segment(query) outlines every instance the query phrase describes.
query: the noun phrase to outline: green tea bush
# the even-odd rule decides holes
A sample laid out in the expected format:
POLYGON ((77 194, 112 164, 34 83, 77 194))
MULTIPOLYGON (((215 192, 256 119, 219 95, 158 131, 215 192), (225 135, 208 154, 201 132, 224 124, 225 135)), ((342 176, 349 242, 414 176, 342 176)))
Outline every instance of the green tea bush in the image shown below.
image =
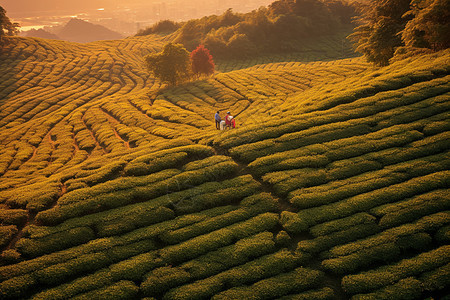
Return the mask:
POLYGON ((295 190, 289 193, 288 197, 290 202, 299 208, 309 208, 328 204, 377 189, 377 188, 381 188, 404 181, 407 177, 407 174, 392 173, 386 170, 380 170, 355 176, 345 179, 332 181, 321 185, 307 188, 303 188, 295 190))
POLYGON ((85 227, 79 227, 67 231, 54 234, 43 237, 44 238, 34 239, 22 238, 17 242, 16 246, 19 252, 25 257, 31 258, 41 256, 45 254, 51 253, 85 243, 95 238, 95 233, 91 228, 85 227))
POLYGON ((125 259, 109 267, 108 276, 111 276, 114 280, 118 281, 123 279, 135 281, 142 280, 145 274, 156 268, 163 266, 165 263, 158 255, 157 251, 152 251, 150 252, 134 256, 128 259, 125 259))
POLYGON ((444 226, 437 231, 435 235, 435 239, 441 244, 448 244, 450 241, 450 225, 446 225, 448 226, 444 226))
POLYGON ((427 137, 423 139, 413 142, 401 148, 394 148, 381 151, 375 154, 368 154, 374 159, 386 166, 395 164, 405 162, 430 155, 437 154, 445 151, 448 138, 442 136, 436 135, 438 136, 427 137))
POLYGON ((17 263, 19 262, 21 258, 21 254, 15 250, 13 249, 8 249, 3 251, 2 251, 0 255, 0 266, 5 265, 17 263))
POLYGON ((450 246, 446 245, 430 251, 422 253, 412 258, 402 260, 394 264, 385 266, 372 270, 358 274, 345 276, 342 281, 343 288, 348 292, 353 294, 366 292, 377 289, 408 277, 417 275, 440 267, 446 264, 450 261, 450 246))
POLYGON ((176 263, 199 256, 205 253, 230 244, 237 239, 241 239, 259 232, 272 229, 278 224, 278 215, 271 213, 265 213, 252 218, 246 221, 231 225, 204 235, 198 236, 174 246, 168 246, 161 250, 161 258, 172 263, 176 263))
POLYGON ((373 223, 368 223, 362 224, 355 225, 347 229, 340 231, 336 231, 327 235, 323 236, 316 237, 315 239, 309 240, 300 241, 298 244, 297 250, 306 252, 315 253, 321 252, 326 250, 337 245, 346 243, 378 233, 380 229, 377 224, 373 223))
MULTIPOLYGON (((208 182, 181 192, 177 192, 162 196, 152 200, 89 215, 78 218, 71 219, 57 226, 52 227, 34 226, 29 226, 25 228, 25 232, 32 237, 43 236, 49 234, 68 230, 74 228, 85 226, 90 226, 94 228, 106 228, 105 224, 110 224, 109 230, 116 228, 122 232, 131 230, 137 225, 150 222, 154 223, 156 219, 170 217, 172 213, 166 208, 161 206, 179 203, 183 201, 188 201, 192 198, 200 200, 204 194, 211 195, 212 201, 190 206, 192 212, 203 209, 207 206, 218 205, 235 201, 248 194, 252 194, 259 185, 250 175, 242 176, 220 182, 208 182), (114 224, 120 224, 126 222, 123 220, 128 220, 122 230, 114 224), (239 188, 239 193, 234 192, 230 197, 230 192, 234 191, 239 188), (150 218, 145 218, 145 215, 154 215, 150 218), (135 216, 142 216, 142 218, 135 219, 135 216), (222 188, 225 193, 222 197, 222 188), (217 197, 212 197, 215 193, 217 197)), ((210 211, 204 211, 201 215, 207 215, 210 211)), ((178 205, 173 208, 178 209, 178 205)), ((104 234, 99 231, 98 234, 104 234)))
POLYGON ((230 161, 230 158, 226 156, 219 155, 215 155, 204 159, 191 162, 183 166, 183 170, 186 171, 191 171, 200 170, 223 162, 227 162, 230 161))
POLYGON ((260 188, 260 184, 251 177, 251 175, 246 175, 237 177, 219 182, 213 182, 201 185, 197 188, 190 189, 179 193, 174 193, 168 196, 175 205, 175 209, 178 214, 185 214, 203 210, 205 209, 222 205, 236 203, 245 197, 257 193, 260 188))
POLYGON ((309 291, 293 295, 290 295, 282 297, 279 299, 286 300, 328 300, 335 299, 335 295, 334 291, 330 288, 329 287, 325 287, 325 288, 314 290, 309 291))
POLYGON ((307 230, 308 229, 307 225, 302 221, 298 215, 298 214, 292 212, 286 211, 282 211, 281 214, 280 218, 280 222, 285 230, 288 232, 295 233, 299 233, 307 230))
POLYGON ((430 136, 435 135, 441 133, 450 131, 450 125, 445 121, 436 121, 426 125, 423 129, 423 133, 427 136, 430 136))
POLYGON ((289 151, 279 152, 258 158, 248 165, 257 175, 261 176, 267 173, 281 170, 299 168, 307 167, 316 168, 325 166, 329 161, 322 155, 327 149, 326 147, 320 144, 316 144, 289 151))
POLYGON ((93 170, 81 170, 75 175, 76 179, 70 179, 66 181, 66 185, 69 187, 72 185, 77 185, 81 183, 84 183, 91 186, 104 182, 108 181, 117 177, 118 177, 119 173, 125 168, 126 162, 122 161, 117 161, 119 162, 114 162, 110 164, 105 165, 97 169, 93 170))
POLYGON ((150 296, 154 296, 161 295, 172 287, 178 286, 183 284, 187 282, 190 278, 189 272, 181 268, 175 268, 170 266, 158 268, 152 271, 145 281, 141 284, 141 289, 145 295, 150 296))
POLYGON ((272 276, 294 269, 302 260, 301 256, 296 256, 286 250, 281 250, 273 254, 267 255, 247 263, 218 274, 199 281, 172 289, 163 297, 169 299, 178 299, 188 297, 204 298, 211 297, 224 289, 225 286, 230 287, 239 286, 255 282, 264 278, 272 276))
MULTIPOLYGON (((312 197, 313 202, 326 203, 329 201, 334 201, 338 196, 342 197, 354 195, 368 189, 369 191, 372 186, 362 182, 357 183, 351 182, 351 186, 346 188, 345 186, 337 190, 332 190, 321 188, 317 188, 327 192, 327 195, 308 195, 300 194, 304 197, 294 196, 311 186, 322 184, 329 181, 335 184, 334 181, 352 177, 366 172, 380 170, 380 174, 388 174, 392 177, 392 173, 385 170, 381 170, 383 166, 377 160, 377 151, 366 156, 362 156, 333 162, 323 169, 310 169, 306 168, 299 170, 286 171, 267 174, 262 178, 275 185, 278 192, 285 193, 290 190, 302 188, 302 190, 292 194, 293 201, 304 207, 310 202, 306 202, 312 197), (301 177, 301 181, 296 177, 301 177), (330 195, 333 198, 329 199, 330 195)), ((416 174, 412 173, 407 175, 414 176, 424 175, 431 171, 435 171, 446 168, 441 161, 444 155, 438 155, 411 162, 414 166, 422 164, 424 167, 415 169, 416 174), (424 161, 431 161, 431 165, 423 165, 424 161)), ((405 163, 403 166, 397 166, 398 168, 410 166, 405 163)), ((379 177, 375 184, 381 184, 379 177)), ((314 190, 310 187, 309 190, 314 190)))
POLYGON ((273 234, 268 232, 264 232, 238 241, 234 244, 207 253, 199 257, 184 263, 177 267, 163 267, 154 270, 147 275, 146 280, 142 283, 141 287, 145 295, 152 296, 160 295, 177 286, 196 280, 211 276, 235 266, 245 263, 254 258, 271 253, 275 250, 275 244, 273 241, 273 234), (224 261, 223 257, 228 257, 224 261))
POLYGON ((427 248, 432 242, 432 238, 429 234, 421 232, 417 233, 411 235, 399 236, 395 243, 403 252, 408 252, 408 250, 423 250, 427 248))
POLYGON ((351 216, 331 221, 316 225, 310 228, 310 233, 315 237, 326 236, 332 234, 336 232, 344 231, 358 225, 365 224, 376 224, 376 218, 368 213, 358 213, 351 216))
POLYGON ((247 144, 230 149, 230 154, 234 157, 246 162, 250 162, 260 157, 269 155, 278 152, 290 150, 310 145, 328 142, 332 140, 345 138, 353 136, 366 134, 370 132, 370 127, 366 125, 343 124, 340 126, 334 123, 332 127, 328 125, 314 127, 303 132, 283 135, 279 138, 272 140, 266 140, 252 144, 247 144))
POLYGON ((25 224, 28 218, 28 214, 26 210, 18 209, 0 209, 0 223, 6 225, 17 225, 19 226, 25 224))
POLYGON ((387 243, 385 244, 381 244, 365 249, 360 250, 348 255, 323 260, 321 264, 323 268, 336 274, 346 274, 354 272, 366 267, 368 267, 378 263, 388 263, 398 259, 401 253, 400 248, 393 243, 387 243))
POLYGON ((169 220, 174 218, 175 214, 171 209, 164 207, 159 207, 155 209, 153 208, 148 209, 142 208, 134 210, 129 211, 115 218, 109 218, 105 220, 106 218, 102 220, 96 224, 96 235, 99 237, 118 235, 127 232, 131 231, 138 228, 147 226, 169 220))
POLYGON ((392 128, 384 129, 385 133, 383 131, 383 137, 379 139, 375 139, 378 137, 375 134, 379 134, 379 132, 375 132, 374 134, 363 136, 367 139, 361 139, 360 143, 348 145, 330 150, 325 155, 332 161, 354 157, 373 152, 375 152, 394 147, 400 147, 422 138, 424 135, 417 131, 406 131, 399 133, 392 128))
POLYGON ((448 184, 448 171, 442 171, 431 174, 414 178, 405 182, 370 192, 357 195, 335 203, 314 208, 306 209, 299 212, 298 215, 302 227, 308 226, 312 226, 316 224, 348 216, 360 212, 365 211, 380 205, 391 203, 423 193, 431 191, 435 189, 445 188, 448 184))
POLYGON ((291 272, 282 274, 266 279, 257 282, 249 286, 237 287, 227 290, 218 294, 214 295, 212 299, 251 299, 249 298, 264 299, 277 298, 285 295, 310 289, 316 287, 322 279, 323 274, 319 271, 300 267, 291 272))
POLYGON ((264 181, 273 185, 276 192, 281 195, 286 195, 293 190, 301 188, 319 185, 326 183, 328 181, 326 171, 319 169, 304 168, 304 169, 293 170, 276 172, 267 174, 262 177, 264 181))
POLYGON ((10 225, 6 226, 0 225, 0 247, 6 246, 11 240, 12 239, 14 235, 16 235, 18 231, 16 226, 14 225, 10 225))
POLYGON ((150 185, 164 180, 172 177, 180 173, 179 170, 169 169, 158 173, 140 177, 129 177, 119 178, 103 183, 94 186, 89 188, 77 190, 70 192, 64 195, 58 200, 58 204, 62 205, 66 205, 76 203, 80 201, 80 199, 84 199, 84 200, 105 194, 124 191, 138 187, 150 185))
POLYGON ((151 154, 140 156, 128 163, 128 164, 125 168, 125 173, 129 175, 140 176, 164 170, 164 169, 175 168, 192 159, 201 159, 213 155, 212 149, 208 147, 199 145, 188 145, 190 146, 177 147, 172 149, 160 151, 151 154))
POLYGON ((2 195, 0 197, 0 201, 5 203, 12 207, 16 207, 25 208, 28 210, 36 212, 45 210, 57 199, 61 189, 60 183, 51 181, 45 181, 32 184, 22 187, 8 191, 2 192, 2 195))
POLYGON ((106 270, 101 270, 94 273, 74 280, 68 283, 62 284, 56 287, 48 289, 33 295, 30 299, 64 299, 71 298, 79 294, 85 293, 94 290, 99 289, 114 283, 112 279, 106 270))
POLYGON ((419 278, 423 285, 424 290, 429 291, 443 290, 449 286, 450 282, 450 263, 447 264, 428 272, 423 273, 419 278))
MULTIPOLYGON (((236 172, 238 168, 237 164, 229 160, 220 163, 208 166, 200 170, 187 171, 158 182, 154 184, 149 184, 145 186, 140 186, 119 191, 101 194, 97 194, 87 199, 83 197, 85 200, 72 203, 68 202, 77 199, 75 194, 70 198, 60 199, 61 206, 56 207, 40 213, 36 218, 41 222, 45 224, 53 224, 61 222, 70 218, 78 217, 93 211, 102 211, 158 197, 166 194, 171 191, 176 191, 185 189, 189 187, 199 185, 205 182, 224 178, 236 172)), ((156 175, 162 176, 156 172, 155 176, 149 175, 157 180, 156 175)), ((80 189, 71 193, 81 192, 80 189)), ((162 174, 165 177, 168 171, 162 174)))
POLYGON ((36 279, 40 284, 47 285, 55 285, 60 284, 66 281, 76 275, 86 274, 95 271, 104 267, 112 263, 109 257, 104 253, 93 253, 91 254, 86 254, 61 264, 54 265, 38 271, 35 273, 36 279))
POLYGON ((124 246, 113 247, 102 252, 86 254, 80 256, 62 263, 56 264, 34 272, 36 279, 40 284, 47 285, 54 285, 61 284, 72 278, 99 270, 108 266, 115 262, 120 261, 144 252, 155 249, 153 242, 147 240, 124 246))
POLYGON ((277 234, 275 238, 276 242, 277 245, 281 247, 286 247, 290 244, 291 240, 291 238, 289 234, 286 231, 282 230, 277 234))
POLYGON ((0 282, 0 295, 2 295, 2 298, 9 299, 17 299, 23 297, 25 297, 32 288, 36 287, 37 283, 31 274, 27 274, 25 275, 16 277, 0 282))
POLYGON ((379 245, 387 243, 396 243, 400 238, 408 240, 409 238, 414 239, 416 235, 420 239, 421 235, 424 241, 429 240, 428 235, 422 236, 422 233, 432 232, 436 231, 443 226, 449 224, 449 211, 438 213, 428 216, 422 218, 413 223, 402 225, 394 228, 388 229, 380 233, 358 241, 336 247, 330 250, 330 255, 334 257, 352 254, 358 251, 370 248, 379 245))
POLYGON ((86 293, 74 297, 72 298, 77 300, 90 299, 99 299, 97 300, 106 299, 130 299, 138 297, 139 288, 132 282, 123 280, 116 283, 107 287, 86 293))
POLYGON ((59 265, 64 270, 75 273, 80 271, 75 268, 90 268, 90 266, 83 266, 85 260, 77 260, 78 257, 84 257, 89 260, 91 256, 99 258, 98 263, 100 265, 111 263, 111 262, 123 260, 135 255, 155 249, 155 245, 147 236, 155 236, 162 231, 152 232, 151 228, 144 228, 148 231, 145 237, 143 233, 139 232, 112 239, 101 239, 95 240, 83 245, 53 253, 30 260, 21 262, 15 265, 0 267, 0 277, 2 280, 23 275, 29 273, 35 273, 50 267, 49 272, 57 272, 59 265))
POLYGON ((157 163, 153 162, 153 164, 141 162, 129 162, 124 169, 125 174, 129 176, 142 176, 146 175, 166 169, 175 167, 188 157, 188 154, 184 152, 179 152, 177 153, 173 153, 157 158, 157 163))
POLYGON ((392 204, 389 204, 373 210, 381 217, 379 224, 383 227, 391 227, 410 222, 423 216, 450 209, 450 197, 447 190, 437 190, 392 204))
POLYGON ((251 196, 250 196, 242 200, 244 206, 235 210, 228 212, 198 223, 173 231, 167 232, 160 236, 163 241, 170 244, 175 244, 196 236, 210 232, 235 223, 243 221, 262 213, 275 210, 276 204, 276 200, 267 193, 263 193, 251 196))
POLYGON ((352 297, 352 299, 356 300, 361 299, 402 299, 406 300, 409 299, 419 299, 422 295, 422 283, 413 277, 409 277, 401 280, 394 284, 387 286, 372 293, 368 294, 359 294, 352 297))

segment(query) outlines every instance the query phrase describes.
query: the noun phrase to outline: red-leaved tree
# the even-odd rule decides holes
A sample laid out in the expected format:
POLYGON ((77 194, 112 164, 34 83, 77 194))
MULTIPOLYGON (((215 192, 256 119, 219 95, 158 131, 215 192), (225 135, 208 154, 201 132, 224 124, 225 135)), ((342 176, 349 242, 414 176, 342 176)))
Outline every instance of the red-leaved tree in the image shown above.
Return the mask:
POLYGON ((191 56, 192 66, 192 70, 195 75, 200 76, 201 74, 206 75, 210 75, 214 74, 215 66, 212 55, 210 54, 209 50, 202 45, 199 45, 196 49, 192 51, 191 56))

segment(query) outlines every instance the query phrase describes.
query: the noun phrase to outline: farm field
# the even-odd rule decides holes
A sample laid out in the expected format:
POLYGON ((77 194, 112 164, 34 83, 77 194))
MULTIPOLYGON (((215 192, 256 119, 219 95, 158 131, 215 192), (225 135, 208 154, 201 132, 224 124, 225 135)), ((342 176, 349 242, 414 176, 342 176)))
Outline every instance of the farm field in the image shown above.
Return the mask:
POLYGON ((450 282, 450 193, 450 151, 450 50, 402 60, 382 68, 374 68, 359 57, 339 58, 341 43, 329 40, 330 54, 316 53, 312 44, 304 53, 247 60, 220 62, 215 76, 169 88, 163 87, 146 71, 143 56, 160 50, 171 38, 157 35, 83 44, 28 38, 15 38, 12 47, 0 56, 0 292, 0 299, 344 299, 445 299, 450 282), (228 109, 236 118, 237 130, 216 131, 212 115, 219 109, 223 115, 228 109))

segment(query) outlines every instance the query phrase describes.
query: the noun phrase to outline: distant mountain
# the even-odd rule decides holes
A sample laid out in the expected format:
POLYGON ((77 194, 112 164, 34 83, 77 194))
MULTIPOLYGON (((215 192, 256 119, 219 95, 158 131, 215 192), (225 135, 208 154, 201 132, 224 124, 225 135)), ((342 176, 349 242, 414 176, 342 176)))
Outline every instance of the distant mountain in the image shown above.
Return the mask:
POLYGON ((40 38, 53 39, 59 40, 62 39, 58 36, 47 31, 43 29, 32 29, 28 31, 26 31, 22 34, 27 37, 36 37, 40 38))
POLYGON ((109 40, 120 39, 124 37, 122 35, 107 28, 101 25, 93 24, 83 20, 74 18, 69 21, 57 34, 61 39, 69 41, 83 43, 101 40, 109 40))

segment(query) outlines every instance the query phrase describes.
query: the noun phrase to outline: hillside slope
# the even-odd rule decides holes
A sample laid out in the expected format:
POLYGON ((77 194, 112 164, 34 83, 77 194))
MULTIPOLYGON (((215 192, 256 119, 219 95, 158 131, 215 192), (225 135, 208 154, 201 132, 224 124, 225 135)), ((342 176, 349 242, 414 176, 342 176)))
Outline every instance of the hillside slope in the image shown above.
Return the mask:
POLYGON ((0 298, 65 299, 129 299, 149 297, 169 299, 273 299, 365 299, 442 297, 449 284, 449 141, 450 55, 448 51, 398 62, 387 68, 374 69, 359 58, 327 62, 292 62, 265 64, 215 75, 211 78, 156 92, 160 86, 145 70, 142 56, 163 46, 163 37, 154 36, 82 45, 37 39, 18 39, 12 51, 1 57, 0 112, 0 201, 1 243, 0 298), (215 131, 212 115, 217 110, 230 110, 236 115, 239 129, 227 132, 215 131))

